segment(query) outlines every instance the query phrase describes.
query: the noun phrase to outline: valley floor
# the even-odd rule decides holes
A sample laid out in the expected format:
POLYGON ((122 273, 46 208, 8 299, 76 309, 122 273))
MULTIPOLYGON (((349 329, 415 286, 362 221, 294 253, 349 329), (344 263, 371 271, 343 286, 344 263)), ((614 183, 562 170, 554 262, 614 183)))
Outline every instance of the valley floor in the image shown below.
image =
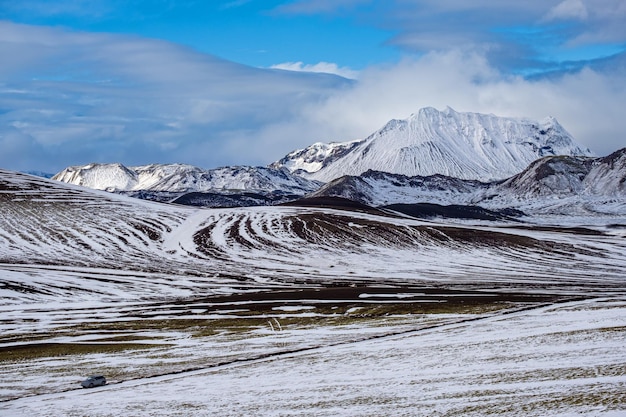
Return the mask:
POLYGON ((521 416, 626 415, 626 229, 623 218, 564 223, 563 218, 531 222, 485 223, 425 221, 385 212, 342 207, 263 207, 211 210, 153 203, 84 190, 0 169, 0 416, 10 416, 315 416, 521 416), (92 374, 104 374, 109 382, 104 388, 80 389, 80 381, 92 374))
POLYGON ((595 298, 451 291, 424 288, 352 287, 331 290, 283 291, 259 294, 244 301, 235 296, 218 299, 201 299, 191 303, 119 305, 101 312, 91 309, 21 310, 20 319, 3 320, 3 335, 12 325, 13 342, 3 339, 0 402, 0 414, 10 416, 161 416, 253 415, 352 416, 408 415, 451 416, 465 415, 546 416, 595 415, 617 416, 626 414, 626 298, 618 296, 595 298), (79 381, 90 372, 103 373, 110 379, 106 387, 81 390, 79 381), (48 323, 51 334, 29 332, 29 319, 48 323), (65 348, 64 354, 54 354, 51 345, 65 348), (41 343, 34 351, 24 348, 32 343, 41 343))

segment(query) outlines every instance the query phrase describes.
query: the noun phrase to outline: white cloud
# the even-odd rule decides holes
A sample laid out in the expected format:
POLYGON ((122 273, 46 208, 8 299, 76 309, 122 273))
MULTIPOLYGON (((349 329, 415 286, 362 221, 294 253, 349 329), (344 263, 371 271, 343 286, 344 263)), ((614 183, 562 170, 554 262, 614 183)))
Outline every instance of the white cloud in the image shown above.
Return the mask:
POLYGON ((443 51, 457 48, 474 49, 479 48, 489 50, 490 61, 500 68, 515 69, 520 71, 549 69, 556 65, 566 56, 583 61, 594 57, 592 51, 594 46, 606 46, 598 49, 596 57, 606 57, 607 46, 613 46, 613 50, 626 43, 626 0, 536 0, 514 1, 490 0, 401 0, 395 1, 373 0, 366 2, 301 0, 289 3, 279 9, 298 14, 323 14, 333 17, 341 15, 362 23, 393 32, 394 36, 386 42, 409 52, 426 53, 436 50, 443 51), (563 24, 564 21, 575 21, 575 24, 563 24))
POLYGON ((351 10, 360 5, 368 5, 372 3, 372 0, 295 0, 278 6, 276 10, 281 13, 292 14, 307 14, 330 13, 335 13, 339 11, 351 10))
POLYGON ((550 9, 545 18, 546 21, 555 20, 567 20, 572 19, 579 20, 583 20, 587 19, 588 15, 587 9, 581 0, 565 0, 560 3, 551 9, 550 9))
POLYGON ((300 127, 285 125, 275 126, 269 135, 294 134, 299 130, 307 133, 300 143, 303 147, 315 140, 347 140, 365 137, 393 118, 405 118, 422 107, 431 106, 442 109, 449 105, 458 111, 482 112, 505 116, 539 119, 554 115, 576 139, 600 155, 607 154, 626 145, 626 119, 621 115, 626 98, 626 78, 621 70, 608 76, 589 69, 572 74, 532 81, 504 75, 493 68, 481 54, 452 51, 444 53, 431 53, 420 59, 408 59, 396 65, 368 69, 362 72, 358 82, 353 87, 338 92, 321 105, 314 103, 305 112, 306 117, 298 122, 300 127))
POLYGON ((626 1, 622 0, 585 0, 585 6, 588 12, 588 17, 585 21, 585 24, 579 28, 568 41, 568 44, 576 45, 611 44, 623 46, 626 42, 626 23, 626 1))
MULTIPOLYGON (((0 56, 12 56, 0 64, 0 167, 57 171, 66 166, 94 161, 116 161, 130 165, 157 162, 183 162, 205 167, 239 164, 266 164, 278 159, 288 152, 318 141, 342 141, 365 137, 393 118, 404 118, 422 107, 433 106, 441 109, 448 105, 458 110, 539 119, 552 114, 581 142, 602 156, 625 145, 626 120, 623 116, 623 105, 626 101, 626 79, 623 66, 604 72, 588 69, 577 73, 532 81, 504 75, 489 63, 484 53, 452 51, 427 54, 420 58, 406 59, 396 64, 369 68, 359 73, 358 80, 349 81, 333 75, 298 71, 280 71, 247 67, 196 52, 170 43, 133 37, 83 33, 0 22, 0 56)), ((308 66, 297 62, 292 68, 303 70, 308 66)))
MULTIPOLYGON (((129 164, 182 161, 206 167, 225 164, 263 163, 269 156, 267 146, 262 153, 228 152, 226 141, 238 136, 254 143, 253 132, 278 120, 290 120, 305 104, 322 99, 347 81, 332 75, 277 71, 243 66, 166 42, 134 37, 76 32, 0 22, 0 56, 12 56, 0 64, 0 74, 4 84, 0 84, 0 134, 7 135, 9 127, 24 137, 32 138, 35 144, 27 157, 42 164, 31 169, 59 170, 67 165, 93 161, 119 161, 129 164)), ((17 163, 10 154, 0 152, 0 165, 9 168, 17 163)))
POLYGON ((286 62, 271 66, 270 68, 293 71, 334 74, 346 78, 353 79, 357 79, 359 72, 346 67, 339 67, 336 63, 320 62, 316 64, 305 64, 302 62, 286 62))

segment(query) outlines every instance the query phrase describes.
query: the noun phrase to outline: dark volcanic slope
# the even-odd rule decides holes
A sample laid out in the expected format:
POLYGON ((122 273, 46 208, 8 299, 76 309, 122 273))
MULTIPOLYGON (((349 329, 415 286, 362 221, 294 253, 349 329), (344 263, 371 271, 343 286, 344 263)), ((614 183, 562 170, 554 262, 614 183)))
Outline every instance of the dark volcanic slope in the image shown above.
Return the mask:
POLYGON ((196 296, 203 293, 240 291, 247 288, 329 283, 373 283, 477 287, 536 288, 575 292, 581 289, 623 288, 626 260, 626 240, 618 236, 578 234, 571 231, 459 226, 455 227, 386 215, 340 200, 329 202, 343 209, 319 208, 330 201, 308 201, 317 206, 299 207, 292 206, 225 209, 194 209, 148 202, 71 187, 53 181, 0 170, 0 273, 0 293, 5 301, 55 299, 62 296, 69 300, 102 299, 134 299, 196 296))
MULTIPOLYGON (((423 203, 444 206, 454 206, 454 209, 438 210, 441 216, 467 218, 469 212, 485 209, 498 212, 504 209, 518 209, 529 215, 577 215, 595 214, 626 215, 626 147, 604 158, 565 156, 551 156, 534 161, 522 172, 505 180, 488 183, 453 178, 440 175, 411 177, 380 172, 369 171, 359 176, 345 176, 328 183, 309 196, 318 198, 327 197, 343 197, 376 207, 398 204, 410 204, 423 203), (461 209, 457 206, 476 206, 476 208, 461 209)), ((427 210, 423 205, 419 210, 427 210)), ((490 217, 486 215, 478 218, 490 217)))
POLYGON ((523 216, 523 212, 514 209, 492 210, 486 209, 476 206, 450 205, 446 206, 435 204, 421 203, 415 204, 397 204, 380 207, 395 212, 406 214, 413 217, 429 219, 436 218, 443 218, 466 219, 494 221, 516 221, 518 217, 523 216))
POLYGON ((351 199, 333 196, 328 197, 313 197, 303 198, 285 203, 281 204, 284 206, 303 207, 330 208, 334 209, 368 213, 380 215, 386 215, 383 211, 351 199))
POLYGON ((0 202, 2 209, 0 220, 0 261, 5 262, 44 264, 66 264, 108 267, 117 267, 122 263, 131 269, 158 269, 159 247, 165 235, 183 221, 187 214, 184 210, 175 211, 164 205, 152 204, 129 198, 114 197, 104 192, 92 192, 76 187, 37 177, 0 170, 0 202))

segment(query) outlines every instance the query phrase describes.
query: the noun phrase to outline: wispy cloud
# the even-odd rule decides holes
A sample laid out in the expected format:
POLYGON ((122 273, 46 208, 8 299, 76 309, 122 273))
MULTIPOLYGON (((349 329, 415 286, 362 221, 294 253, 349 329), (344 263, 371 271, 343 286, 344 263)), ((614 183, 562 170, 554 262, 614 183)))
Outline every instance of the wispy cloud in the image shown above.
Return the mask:
POLYGON ((275 10, 280 13, 291 14, 313 14, 328 13, 343 12, 354 9, 356 7, 366 5, 370 5, 375 2, 371 0, 297 0, 278 5, 275 10))
POLYGON ((625 55, 585 69, 531 80, 507 74, 489 60, 489 49, 434 51, 393 64, 370 67, 360 72, 357 80, 348 80, 331 74, 313 73, 309 71, 340 72, 335 64, 321 63, 309 67, 301 63, 283 64, 298 71, 281 71, 243 66, 166 42, 137 37, 88 33, 0 22, 0 56, 12 58, 0 62, 0 167, 57 171, 68 165, 98 161, 118 161, 129 165, 157 162, 182 162, 208 167, 231 164, 266 164, 315 141, 342 141, 364 137, 393 118, 403 118, 425 106, 490 113, 506 116, 541 118, 553 114, 582 143, 602 155, 624 146, 626 89, 625 55))
POLYGON ((125 159, 125 163, 134 163, 187 161, 202 166, 236 163, 258 163, 268 158, 267 151, 255 154, 241 151, 237 154, 227 149, 229 139, 238 138, 254 142, 253 135, 260 127, 281 120, 290 120, 305 104, 325 97, 346 80, 332 75, 284 72, 246 67, 165 42, 124 36, 85 33, 1 22, 0 27, 0 55, 13 57, 0 66, 0 140, 9 149, 16 149, 19 138, 23 138, 19 150, 23 158, 15 159, 9 151, 0 153, 0 165, 7 167, 30 161, 27 154, 47 165, 36 168, 54 170, 66 165, 93 160, 112 161, 125 159))
POLYGON ((228 1, 224 3, 220 6, 220 9, 224 10, 229 9, 240 7, 245 5, 251 2, 253 0, 234 0, 232 1, 228 1))
POLYGON ((285 62, 287 63, 282 63, 271 66, 271 68, 292 71, 322 73, 334 74, 349 79, 358 79, 358 72, 347 67, 339 67, 336 63, 320 62, 316 64, 305 64, 302 62, 285 62))
POLYGON ((582 0, 564 0, 549 10, 544 20, 548 21, 555 20, 583 20, 587 19, 588 15, 587 9, 582 0))
POLYGON ((626 51, 626 3, 622 0, 531 0, 519 2, 495 0, 394 0, 390 1, 374 0, 368 2, 354 1, 320 2, 316 0, 298 0, 282 6, 278 10, 295 14, 320 14, 333 15, 342 14, 356 20, 396 33, 387 43, 411 52, 426 53, 435 50, 441 51, 459 48, 487 51, 490 61, 500 68, 522 71, 548 69, 557 65, 563 56, 576 57, 576 48, 583 48, 580 60, 587 60, 591 54, 590 47, 598 46, 595 58, 603 58, 608 50, 626 51), (608 42, 613 48, 605 48, 608 42))

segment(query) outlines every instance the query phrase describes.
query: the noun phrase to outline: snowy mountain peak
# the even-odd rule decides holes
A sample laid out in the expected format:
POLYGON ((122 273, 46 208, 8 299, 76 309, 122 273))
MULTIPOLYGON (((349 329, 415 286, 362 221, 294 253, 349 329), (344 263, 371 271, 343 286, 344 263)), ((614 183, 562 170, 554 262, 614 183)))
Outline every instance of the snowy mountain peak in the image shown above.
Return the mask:
POLYGON ((277 169, 285 168, 292 172, 297 174, 301 172, 315 172, 320 170, 326 166, 329 161, 339 158, 348 153, 362 142, 364 142, 360 140, 339 143, 335 142, 327 143, 318 142, 304 149, 293 151, 279 161, 270 164, 270 168, 277 169))
POLYGON ((92 163, 84 166, 70 166, 54 176, 53 179, 64 182, 100 190, 115 189, 120 190, 133 189, 139 181, 137 173, 119 163, 104 164, 96 163, 92 163))
POLYGON ((460 113, 449 107, 441 111, 427 106, 403 120, 393 119, 364 140, 324 145, 319 143, 307 148, 292 152, 270 166, 275 167, 285 167, 309 178, 327 182, 345 175, 358 175, 370 169, 411 176, 443 175, 465 179, 476 179, 486 181, 505 178, 519 173, 533 161, 548 155, 592 156, 591 151, 578 145, 567 131, 552 116, 540 121, 502 117, 477 113, 460 113))
POLYGON ((116 192, 147 191, 179 193, 189 192, 224 191, 239 191, 272 192, 277 190, 288 193, 303 194, 317 189, 322 184, 292 174, 286 169, 276 169, 261 167, 238 166, 204 170, 194 166, 183 164, 155 164, 131 167, 126 167, 118 162, 109 164, 90 164, 83 166, 75 166, 69 167, 55 175, 52 179, 64 182, 95 189, 116 192))

